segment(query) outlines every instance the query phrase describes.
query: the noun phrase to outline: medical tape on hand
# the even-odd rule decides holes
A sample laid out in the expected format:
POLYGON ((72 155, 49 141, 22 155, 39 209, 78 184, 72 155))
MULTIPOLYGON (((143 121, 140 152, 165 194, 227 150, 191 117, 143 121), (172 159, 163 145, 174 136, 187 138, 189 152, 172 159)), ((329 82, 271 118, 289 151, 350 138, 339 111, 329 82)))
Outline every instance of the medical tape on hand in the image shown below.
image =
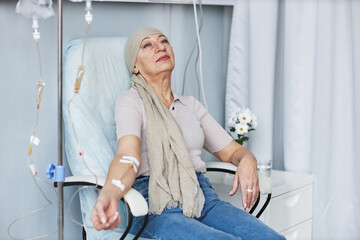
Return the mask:
POLYGON ((112 179, 112 184, 113 184, 121 189, 121 191, 124 191, 125 186, 123 185, 121 181, 116 179, 112 179))
POLYGON ((121 163, 127 163, 131 164, 131 168, 132 166, 136 175, 138 171, 138 167, 140 163, 139 162, 135 157, 129 156, 124 156, 118 161, 121 163))

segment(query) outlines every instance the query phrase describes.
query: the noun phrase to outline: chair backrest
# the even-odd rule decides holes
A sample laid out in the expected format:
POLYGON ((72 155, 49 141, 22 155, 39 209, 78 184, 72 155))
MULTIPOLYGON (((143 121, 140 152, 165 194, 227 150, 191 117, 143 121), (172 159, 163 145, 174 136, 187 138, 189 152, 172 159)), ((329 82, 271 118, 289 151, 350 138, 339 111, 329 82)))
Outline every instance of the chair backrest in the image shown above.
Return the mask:
MULTIPOLYGON (((75 126, 78 137, 84 151, 86 161, 91 170, 98 175, 106 176, 109 164, 116 152, 117 144, 114 111, 116 99, 121 92, 130 88, 130 76, 127 70, 123 53, 127 38, 91 38, 87 40, 85 51, 84 60, 85 71, 79 94, 73 100, 70 107, 71 113, 75 126)), ((63 111, 64 127, 65 153, 73 175, 90 175, 90 173, 79 159, 79 155, 70 120, 68 110, 68 102, 74 95, 73 91, 78 68, 81 62, 83 43, 83 39, 78 39, 68 43, 65 50, 65 61, 63 73, 63 111)))
MULTIPOLYGON (((130 76, 126 66, 123 52, 127 38, 91 38, 87 40, 85 51, 84 60, 85 71, 79 94, 75 97, 70 106, 71 114, 76 130, 78 138, 82 146, 84 153, 86 163, 95 174, 99 176, 106 176, 109 165, 116 152, 117 146, 115 119, 115 104, 117 96, 123 91, 130 88, 130 76)), ((73 91, 78 69, 81 62, 83 43, 83 38, 69 42, 66 46, 64 55, 63 84, 63 110, 64 132, 64 143, 65 155, 73 175, 91 175, 91 174, 80 159, 68 111, 68 102, 74 95, 73 91)), ((87 227, 92 225, 90 218, 92 209, 97 197, 97 192, 93 189, 85 189, 80 192, 80 199, 82 216, 88 239, 118 239, 128 221, 122 221, 121 227, 112 231, 97 231, 93 228, 87 227)), ((122 219, 126 220, 126 212, 123 204, 119 204, 122 219)))

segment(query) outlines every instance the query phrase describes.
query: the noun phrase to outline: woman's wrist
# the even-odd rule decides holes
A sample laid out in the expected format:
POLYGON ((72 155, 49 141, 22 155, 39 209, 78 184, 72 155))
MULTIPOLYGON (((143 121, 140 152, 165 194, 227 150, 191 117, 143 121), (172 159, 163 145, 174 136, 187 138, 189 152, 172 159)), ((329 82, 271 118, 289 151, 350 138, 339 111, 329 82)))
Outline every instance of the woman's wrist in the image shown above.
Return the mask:
POLYGON ((251 162, 256 165, 257 163, 257 161, 255 157, 249 150, 245 148, 241 148, 234 154, 233 155, 231 161, 234 165, 239 166, 240 164, 241 163, 248 162, 252 163, 251 162))
POLYGON ((241 158, 239 162, 238 167, 240 167, 244 166, 256 169, 257 167, 257 162, 255 156, 251 154, 246 154, 248 155, 245 155, 241 158))
POLYGON ((121 189, 116 186, 112 184, 105 184, 101 191, 100 190, 100 195, 104 194, 111 199, 116 199, 114 200, 120 201, 123 196, 121 189))

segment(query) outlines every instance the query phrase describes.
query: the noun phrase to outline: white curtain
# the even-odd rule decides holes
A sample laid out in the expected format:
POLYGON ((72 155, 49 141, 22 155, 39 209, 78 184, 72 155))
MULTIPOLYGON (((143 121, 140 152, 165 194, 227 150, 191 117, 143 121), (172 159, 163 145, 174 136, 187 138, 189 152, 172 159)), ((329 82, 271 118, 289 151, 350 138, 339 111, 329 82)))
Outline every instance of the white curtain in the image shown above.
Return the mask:
POLYGON ((240 36, 236 39, 231 37, 229 59, 226 106, 228 115, 237 104, 249 107, 258 115, 259 127, 251 138, 248 147, 260 158, 273 158, 275 168, 311 174, 315 175, 313 219, 313 239, 360 239, 360 191, 358 186, 360 166, 360 55, 360 0, 313 0, 295 1, 257 0, 247 1, 243 0, 234 8, 233 23, 231 32, 232 36, 240 36))

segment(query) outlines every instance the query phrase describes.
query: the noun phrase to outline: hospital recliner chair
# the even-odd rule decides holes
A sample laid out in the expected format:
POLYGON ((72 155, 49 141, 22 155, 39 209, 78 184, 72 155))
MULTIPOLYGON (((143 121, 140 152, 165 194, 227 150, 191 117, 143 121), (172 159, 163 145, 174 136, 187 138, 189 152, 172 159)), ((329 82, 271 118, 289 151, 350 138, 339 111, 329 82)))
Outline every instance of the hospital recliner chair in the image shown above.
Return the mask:
MULTIPOLYGON (((102 188, 106 178, 108 167, 117 150, 117 142, 114 112, 116 99, 119 94, 131 87, 130 78, 123 55, 126 38, 91 38, 87 40, 84 62, 85 70, 80 92, 73 100, 70 108, 73 121, 87 166, 98 176, 98 188, 102 188)), ((79 153, 79 147, 76 142, 68 110, 68 102, 73 96, 73 91, 78 68, 81 62, 83 39, 78 39, 70 42, 65 46, 63 76, 63 101, 64 145, 65 155, 73 176, 65 178, 64 186, 83 185, 95 185, 95 178, 89 171, 80 158, 79 153)), ((96 231, 92 226, 90 218, 93 206, 96 200, 98 192, 95 188, 81 189, 79 195, 83 222, 85 226, 83 230, 83 239, 137 239, 141 231, 135 236, 128 234, 132 221, 132 216, 147 216, 148 212, 148 206, 142 195, 132 188, 119 203, 119 209, 122 221, 118 229, 110 231, 96 231)), ((224 188, 224 184, 231 184, 229 175, 234 174, 237 168, 233 165, 221 162, 207 162, 207 171, 211 181, 218 189, 224 188), (223 174, 212 175, 212 171, 222 172, 223 174)), ((249 213, 257 213, 256 217, 260 216, 270 201, 271 191, 271 186, 265 177, 259 174, 260 189, 261 195, 267 197, 260 210, 256 210, 260 197, 249 213)), ((232 186, 227 186, 226 191, 227 193, 232 186)), ((147 218, 145 217, 144 226, 145 227, 147 218)))

